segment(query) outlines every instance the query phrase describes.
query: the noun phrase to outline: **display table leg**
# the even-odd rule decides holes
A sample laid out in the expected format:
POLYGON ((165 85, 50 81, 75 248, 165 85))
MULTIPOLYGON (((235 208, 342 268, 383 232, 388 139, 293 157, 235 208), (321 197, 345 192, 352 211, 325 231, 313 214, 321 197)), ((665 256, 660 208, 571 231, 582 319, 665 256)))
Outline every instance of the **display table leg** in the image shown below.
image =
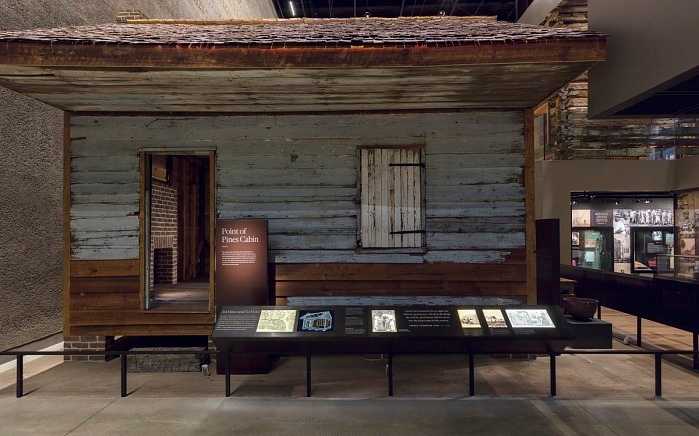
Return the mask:
POLYGON ((694 333, 693 334, 693 369, 698 370, 699 368, 699 336, 696 332, 694 333))
POLYGON ((468 355, 468 360, 469 380, 468 379, 469 386, 469 396, 475 396, 475 373, 474 356, 471 352, 468 355))
POLYGON ((230 381, 231 373, 231 354, 229 349, 223 352, 224 356, 225 374, 225 396, 230 398, 231 394, 231 379, 230 381))
POLYGON ((636 339, 636 343, 637 347, 642 347, 642 318, 639 316, 637 316, 637 323, 636 334, 637 332, 636 339))
POLYGON ((550 397, 556 397, 557 393, 556 364, 556 353, 550 353, 550 397))
POLYGON ((387 357, 387 367, 388 389, 388 396, 391 397, 394 395, 393 374, 393 354, 389 353, 387 357))
POLYGON ((310 350, 307 350, 306 355, 306 397, 311 397, 312 390, 311 383, 311 354, 310 350))
POLYGON ((126 353, 122 353, 120 357, 121 371, 121 397, 125 397, 128 395, 127 388, 127 363, 128 356, 126 353))

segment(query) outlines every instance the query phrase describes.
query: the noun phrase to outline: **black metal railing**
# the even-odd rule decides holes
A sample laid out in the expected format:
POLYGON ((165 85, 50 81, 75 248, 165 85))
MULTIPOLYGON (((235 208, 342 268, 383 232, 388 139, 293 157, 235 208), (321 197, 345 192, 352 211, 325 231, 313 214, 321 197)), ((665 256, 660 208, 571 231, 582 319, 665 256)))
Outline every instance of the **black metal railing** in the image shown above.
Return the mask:
MULTIPOLYGON (((208 350, 194 351, 189 350, 153 351, 140 350, 134 351, 72 351, 12 351, 0 352, 0 356, 15 356, 17 364, 16 373, 16 395, 18 399, 24 396, 24 356, 118 356, 120 360, 120 381, 121 397, 128 397, 128 355, 191 355, 200 356, 221 354, 221 352, 208 350)), ((694 350, 643 350, 633 349, 629 350, 611 349, 567 349, 548 353, 549 361, 549 388, 551 397, 557 397, 556 358, 563 355, 649 355, 654 357, 654 368, 655 396, 658 398, 662 397, 662 357, 670 355, 696 355, 694 350)), ((465 352, 468 369, 468 396, 475 396, 476 392, 475 368, 475 358, 479 355, 533 355, 529 352, 470 352, 465 352)), ((387 390, 389 396, 394 396, 393 363, 396 353, 387 353, 386 358, 387 390)), ((231 395, 230 382, 231 373, 230 362, 230 353, 223 358, 225 374, 225 394, 227 398, 231 395)), ((312 392, 311 385, 311 350, 305 353, 306 367, 306 396, 310 397, 312 392)))

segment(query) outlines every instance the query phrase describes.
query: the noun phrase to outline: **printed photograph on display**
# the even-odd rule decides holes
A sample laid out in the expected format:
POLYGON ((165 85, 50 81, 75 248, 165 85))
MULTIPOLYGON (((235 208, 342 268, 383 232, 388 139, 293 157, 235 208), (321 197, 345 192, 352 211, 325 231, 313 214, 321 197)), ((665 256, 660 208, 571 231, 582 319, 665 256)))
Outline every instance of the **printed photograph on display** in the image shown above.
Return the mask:
POLYGON ((579 247, 580 245, 580 233, 577 231, 573 231, 572 234, 572 238, 571 243, 573 247, 579 247))
POLYGON ((333 313, 328 310, 324 311, 300 311, 299 320, 299 331, 308 332, 327 332, 333 330, 333 313))
POLYGON ((475 309, 458 309, 457 311, 461 326, 463 329, 476 328, 481 328, 480 320, 478 318, 477 313, 475 309))
POLYGON ((512 327, 515 328, 556 328, 548 313, 545 309, 506 309, 505 311, 512 327))
POLYGON ((631 226, 673 226, 673 211, 662 209, 645 209, 643 210, 631 210, 629 214, 629 221, 631 226))
POLYGON ((652 240, 655 242, 662 242, 663 240, 663 232, 661 231, 652 231, 652 240))
POLYGON ((572 210, 572 227, 590 227, 591 221, 591 210, 587 209, 581 209, 579 210, 572 210))
POLYGON ((257 331, 259 333, 291 333, 295 332, 296 317, 297 311, 295 310, 261 310, 260 317, 258 322, 257 331))
POLYGON ((485 309, 482 311, 488 327, 493 328, 507 328, 507 324, 504 317, 503 312, 499 309, 485 309))
POLYGON ((372 333, 393 333, 397 332, 396 314, 394 310, 372 310, 372 333))
POLYGON ((626 262, 615 262, 614 265, 614 272, 620 273, 631 274, 631 268, 630 263, 626 262))
POLYGON ((630 220, 631 210, 627 209, 614 209, 613 229, 614 235, 614 258, 615 262, 623 262, 630 261, 631 249, 630 245, 631 245, 630 235, 631 231, 630 224, 630 220))

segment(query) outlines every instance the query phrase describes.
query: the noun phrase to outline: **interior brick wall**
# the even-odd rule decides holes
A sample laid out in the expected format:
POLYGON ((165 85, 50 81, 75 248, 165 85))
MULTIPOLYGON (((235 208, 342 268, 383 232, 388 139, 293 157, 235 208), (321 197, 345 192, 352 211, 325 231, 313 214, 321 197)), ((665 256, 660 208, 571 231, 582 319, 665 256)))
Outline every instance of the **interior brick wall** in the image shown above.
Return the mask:
POLYGON ((177 213, 178 209, 177 188, 166 183, 154 180, 151 189, 151 260, 150 277, 151 285, 159 283, 177 284, 177 246, 178 222, 177 213))

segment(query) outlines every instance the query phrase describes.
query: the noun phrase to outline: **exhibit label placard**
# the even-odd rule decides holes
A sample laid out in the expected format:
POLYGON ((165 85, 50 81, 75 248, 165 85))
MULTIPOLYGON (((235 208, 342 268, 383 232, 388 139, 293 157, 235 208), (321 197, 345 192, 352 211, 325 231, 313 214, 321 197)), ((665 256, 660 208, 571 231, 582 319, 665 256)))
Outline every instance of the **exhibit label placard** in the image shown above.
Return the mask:
POLYGON ((268 305, 270 300, 268 269, 268 240, 267 221, 260 219, 221 219, 217 221, 216 260, 216 305, 256 305, 261 306, 268 305))

